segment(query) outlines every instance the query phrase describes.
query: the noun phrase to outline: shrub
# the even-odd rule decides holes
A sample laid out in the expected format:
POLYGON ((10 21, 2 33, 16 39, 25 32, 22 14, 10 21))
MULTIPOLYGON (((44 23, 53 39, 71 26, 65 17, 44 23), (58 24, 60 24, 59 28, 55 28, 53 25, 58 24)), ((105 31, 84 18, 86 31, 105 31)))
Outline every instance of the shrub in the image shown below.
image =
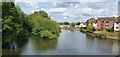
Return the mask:
POLYGON ((55 35, 53 35, 49 37, 49 39, 56 38, 58 37, 55 35))
POLYGON ((80 29, 84 29, 84 27, 80 27, 80 29))
POLYGON ((114 30, 114 28, 110 28, 112 29, 107 29, 108 32, 113 32, 114 30))
POLYGON ((76 24, 75 21, 74 23, 73 21, 71 26, 74 28, 76 24))
POLYGON ((53 35, 50 31, 46 30, 41 31, 39 32, 41 37, 51 37, 53 35))
POLYGON ((88 30, 92 31, 93 29, 93 24, 89 24, 87 28, 87 30, 88 30))

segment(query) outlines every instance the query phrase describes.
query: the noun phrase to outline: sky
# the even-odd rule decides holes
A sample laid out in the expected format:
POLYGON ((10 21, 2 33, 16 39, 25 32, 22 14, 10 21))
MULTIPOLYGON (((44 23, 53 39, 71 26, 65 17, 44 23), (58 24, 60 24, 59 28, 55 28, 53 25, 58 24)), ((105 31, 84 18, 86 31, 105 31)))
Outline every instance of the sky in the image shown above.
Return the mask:
POLYGON ((30 14, 35 12, 33 11, 38 11, 43 10, 48 13, 48 15, 52 18, 50 19, 54 20, 58 22, 66 22, 64 21, 69 22, 87 22, 85 21, 91 18, 95 18, 97 19, 99 17, 118 17, 118 0, 95 0, 97 1, 92 0, 86 1, 88 0, 78 0, 80 1, 76 0, 77 1, 69 0, 70 1, 66 0, 52 0, 54 1, 48 0, 28 0, 30 1, 26 0, 25 1, 23 0, 15 0, 15 4, 19 6, 22 10, 24 12, 27 14, 30 14))

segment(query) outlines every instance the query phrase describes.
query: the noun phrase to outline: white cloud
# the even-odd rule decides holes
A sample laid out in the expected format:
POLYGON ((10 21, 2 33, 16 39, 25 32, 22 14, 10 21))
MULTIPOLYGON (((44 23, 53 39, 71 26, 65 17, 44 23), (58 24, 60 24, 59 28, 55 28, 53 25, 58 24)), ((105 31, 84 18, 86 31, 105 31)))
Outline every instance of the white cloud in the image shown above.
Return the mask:
POLYGON ((92 2, 88 3, 90 2, 81 2, 83 3, 75 2, 52 2, 48 3, 48 6, 47 7, 45 6, 40 7, 40 5, 47 5, 43 3, 44 4, 41 4, 37 2, 33 3, 35 2, 25 2, 25 5, 23 9, 25 10, 25 7, 31 7, 28 9, 32 9, 30 12, 34 13, 32 12, 42 10, 46 11, 51 18, 51 19, 59 22, 66 21, 72 22, 73 21, 78 22, 82 21, 82 22, 87 20, 88 19, 94 17, 92 18, 104 17, 102 16, 107 17, 114 17, 112 16, 116 17, 118 12, 117 11, 117 6, 118 6, 116 2, 111 2, 113 3, 109 2, 106 3, 104 2, 105 3, 101 2, 100 3, 92 2))
POLYGON ((79 5, 75 5, 75 8, 79 7, 77 6, 79 5))
POLYGON ((53 8, 48 11, 50 12, 64 12, 68 9, 66 8, 53 8))
POLYGON ((29 1, 32 2, 109 2, 120 1, 118 0, 14 0, 17 2, 29 1))
POLYGON ((31 8, 38 8, 40 6, 36 5, 33 7, 31 8))
POLYGON ((65 19, 68 17, 63 17, 65 19))
POLYGON ((44 7, 43 9, 42 7, 41 10, 45 11, 44 7))

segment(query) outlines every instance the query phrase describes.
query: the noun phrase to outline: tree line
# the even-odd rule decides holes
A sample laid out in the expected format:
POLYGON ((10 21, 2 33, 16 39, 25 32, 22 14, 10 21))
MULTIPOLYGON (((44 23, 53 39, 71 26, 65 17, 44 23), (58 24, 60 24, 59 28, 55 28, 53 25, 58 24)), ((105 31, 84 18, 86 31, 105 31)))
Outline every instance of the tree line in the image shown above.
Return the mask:
POLYGON ((75 23, 75 25, 80 25, 82 23, 78 22, 71 22, 73 23, 66 22, 61 22, 57 24, 62 25, 71 25, 69 24, 75 23))

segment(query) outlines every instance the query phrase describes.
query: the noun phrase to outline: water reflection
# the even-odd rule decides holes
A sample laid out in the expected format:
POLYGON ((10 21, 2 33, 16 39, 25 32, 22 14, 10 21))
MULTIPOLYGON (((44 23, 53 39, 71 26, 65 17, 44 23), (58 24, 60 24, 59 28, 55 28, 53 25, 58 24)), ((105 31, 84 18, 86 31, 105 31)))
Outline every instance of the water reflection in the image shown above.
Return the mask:
POLYGON ((117 45, 119 45, 118 42, 119 41, 114 40, 113 42, 112 53, 114 55, 119 55, 119 46, 117 45))
POLYGON ((29 39, 29 40, 26 46, 25 47, 23 53, 22 51, 22 55, 27 55, 25 54, 32 55, 38 55, 39 53, 39 55, 43 53, 43 52, 47 52, 49 50, 55 50, 56 48, 57 39, 52 39, 54 40, 45 39, 36 37, 32 37, 30 38, 29 39))
POLYGON ((12 41, 14 42, 10 45, 10 49, 2 49, 2 55, 17 55, 21 54, 23 46, 25 46, 27 44, 28 40, 28 37, 30 36, 23 36, 24 38, 21 38, 22 36, 20 37, 16 39, 18 40, 12 41), (14 48, 14 49, 13 50, 13 48, 14 48))
MULTIPOLYGON (((91 36, 85 34, 78 31, 74 31, 62 30, 62 32, 61 32, 59 37, 57 38, 59 39, 56 39, 50 40, 37 37, 33 36, 30 36, 28 42, 23 46, 17 46, 21 48, 17 48, 17 50, 13 52, 9 52, 9 50, 7 49, 3 49, 3 54, 9 55, 7 54, 16 55, 115 55, 119 54, 119 47, 118 47, 120 43, 120 42, 116 41, 117 40, 103 39, 95 38, 91 36)), ((21 45, 25 43, 22 40, 22 44, 18 44, 21 45)))

